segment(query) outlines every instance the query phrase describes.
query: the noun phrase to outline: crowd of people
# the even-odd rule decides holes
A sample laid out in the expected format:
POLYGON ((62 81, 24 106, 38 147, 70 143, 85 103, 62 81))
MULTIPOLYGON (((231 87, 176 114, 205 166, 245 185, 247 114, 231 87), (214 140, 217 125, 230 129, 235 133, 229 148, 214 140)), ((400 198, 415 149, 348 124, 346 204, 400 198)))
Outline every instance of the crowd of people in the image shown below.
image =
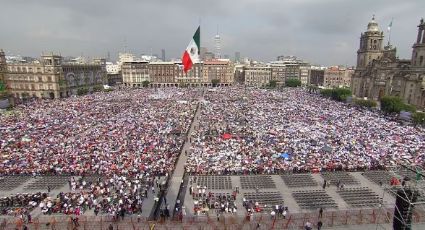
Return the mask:
MULTIPOLYGON (((110 214, 113 218, 123 217, 128 214, 141 214, 143 201, 148 195, 150 188, 155 186, 154 181, 150 181, 150 177, 145 177, 141 174, 130 179, 125 176, 114 175, 108 179, 104 180, 100 177, 95 182, 86 181, 84 177, 77 181, 72 178, 70 182, 71 188, 71 192, 65 193, 61 192, 55 200, 49 197, 40 202, 40 206, 42 213, 47 214, 57 213, 81 215, 88 210, 93 210, 95 215, 102 214, 110 214)), ((155 189, 153 189, 153 195, 155 195, 155 189)), ((160 185, 157 183, 158 191, 160 185)))
POLYGON ((195 215, 206 214, 212 209, 217 213, 226 213, 237 214, 237 207, 235 203, 238 194, 235 190, 230 193, 213 192, 213 190, 208 190, 207 186, 201 186, 194 184, 189 187, 189 192, 193 199, 194 203, 194 208, 193 212, 195 215))
POLYGON ((210 90, 205 94, 200 117, 200 124, 191 135, 193 142, 186 166, 186 171, 195 174, 227 174, 276 173, 286 171, 301 171, 312 172, 326 170, 352 170, 380 168, 404 163, 409 164, 423 165, 425 154, 425 133, 423 128, 403 125, 389 119, 381 113, 351 106, 314 95, 301 89, 285 89, 278 91, 244 88, 220 88, 214 90, 210 90))
MULTIPOLYGON (((0 175, 61 175, 82 176, 82 179, 70 179, 69 184, 70 192, 60 194, 56 197, 44 196, 36 201, 27 202, 31 207, 38 206, 45 213, 81 214, 91 209, 96 213, 108 213, 115 217, 141 213, 143 200, 151 192, 155 195, 155 188, 159 189, 159 177, 167 177, 172 172, 204 89, 168 89, 120 90, 58 100, 33 100, 17 107, 14 115, 0 116, 0 175), (83 177, 94 174, 100 176, 98 180, 88 181, 83 177)), ((267 174, 292 171, 352 170, 378 168, 405 163, 423 165, 425 158, 425 133, 424 128, 402 125, 377 112, 359 108, 313 95, 301 89, 285 89, 277 91, 236 87, 207 89, 201 101, 199 123, 189 135, 192 144, 185 167, 186 172, 194 174, 267 174)), ((237 195, 223 197, 205 192, 206 188, 198 188, 191 193, 199 203, 197 212, 205 208, 212 208, 226 212, 237 212, 233 203, 237 195)), ((255 210, 255 206, 246 205, 251 210, 255 210)))
POLYGON ((151 191, 155 195, 155 189, 159 190, 160 184, 173 170, 196 110, 198 102, 198 96, 203 92, 199 89, 188 89, 166 88, 167 89, 119 90, 108 93, 97 93, 89 95, 58 100, 33 100, 15 108, 13 115, 0 116, 0 175, 31 175, 35 177, 46 175, 64 175, 75 176, 80 179, 72 178, 69 182, 69 193, 61 193, 56 197, 46 197, 36 203, 44 214, 61 213, 78 215, 92 209, 95 214, 108 213, 115 217, 142 212, 142 203, 151 191), (98 180, 90 181, 84 176, 99 175, 98 180))
POLYGON ((193 118, 197 103, 195 99, 200 90, 188 89, 184 90, 171 88, 158 91, 153 89, 116 91, 109 93, 100 93, 79 97, 74 97, 61 100, 36 100, 20 106, 16 109, 17 116, 0 116, 0 131, 2 135, 0 142, 0 175, 25 174, 69 174, 73 175, 96 174, 107 176, 115 174, 122 175, 133 175, 140 172, 153 175, 164 174, 172 171, 186 133, 193 118))
POLYGON ((48 197, 48 193, 37 192, 39 193, 29 193, 17 194, 5 197, 0 198, 0 215, 8 215, 25 217, 29 217, 31 219, 29 212, 36 208, 41 201, 48 197))

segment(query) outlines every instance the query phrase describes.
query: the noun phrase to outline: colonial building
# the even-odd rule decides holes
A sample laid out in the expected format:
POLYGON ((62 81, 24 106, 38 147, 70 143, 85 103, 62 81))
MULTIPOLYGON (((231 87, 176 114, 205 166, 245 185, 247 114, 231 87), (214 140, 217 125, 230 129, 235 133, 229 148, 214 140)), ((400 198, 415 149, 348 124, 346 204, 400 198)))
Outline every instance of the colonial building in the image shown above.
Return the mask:
POLYGON ((286 64, 281 61, 275 61, 277 62, 272 62, 268 65, 271 67, 271 80, 277 81, 277 82, 282 84, 285 82, 286 72, 286 64))
POLYGON ((323 86, 324 84, 324 79, 325 67, 315 66, 311 66, 310 72, 310 76, 309 83, 311 85, 319 86, 323 86))
POLYGON ((232 62, 228 60, 209 60, 203 62, 203 83, 210 83, 214 80, 219 80, 220 85, 229 85, 233 83, 234 81, 234 70, 235 72, 234 66, 232 62))
POLYGON ((300 64, 298 68, 299 68, 299 79, 301 82, 301 84, 305 86, 305 85, 309 84, 309 82, 310 70, 311 66, 305 63, 301 64, 300 64))
POLYGON ((129 62, 124 62, 122 63, 121 72, 123 80, 123 84, 126 86, 135 87, 142 87, 144 83, 142 82, 150 82, 151 80, 149 74, 149 63, 146 61, 133 61, 129 62))
POLYGON ((245 85, 250 86, 261 87, 266 86, 270 82, 272 78, 271 77, 272 73, 271 72, 271 67, 265 66, 248 66, 244 68, 245 72, 245 85))
POLYGON ((64 97, 72 95, 76 95, 84 93, 102 89, 103 85, 107 83, 106 63, 105 59, 95 59, 90 63, 77 64, 69 63, 64 63, 61 65, 64 78, 64 82, 60 80, 59 83, 60 88, 65 88, 66 90, 61 89, 60 93, 60 97, 64 97))
POLYGON ((19 62, 17 63, 8 63, 5 80, 12 95, 17 98, 27 98, 31 97, 46 98, 59 98, 77 94, 81 90, 85 92, 91 92, 97 88, 101 88, 106 81, 106 72, 104 59, 95 60, 95 63, 86 64, 62 63, 62 56, 51 54, 42 56, 40 61, 28 63, 19 62))
POLYGON ((107 83, 110 87, 111 86, 121 85, 123 81, 122 77, 121 72, 117 73, 108 73, 107 76, 107 83))
POLYGON ((245 65, 241 64, 236 64, 235 66, 234 83, 243 84, 244 84, 245 80, 245 65))
POLYGON ((323 77, 324 81, 323 86, 330 88, 349 87, 351 86, 351 80, 353 73, 354 75, 354 70, 353 68, 349 68, 337 66, 333 66, 324 70, 324 74, 323 77))
POLYGON ((377 100, 386 95, 396 96, 400 97, 407 103, 414 105, 420 109, 425 108, 425 65, 424 61, 425 51, 425 24, 422 18, 420 22, 416 41, 413 45, 412 60, 399 59, 396 55, 396 48, 389 45, 382 47, 383 33, 379 28, 378 24, 373 17, 368 26, 366 32, 361 34, 360 45, 357 55, 357 67, 353 76, 351 87, 354 95, 358 97, 366 97, 370 99, 377 100))
POLYGON ((179 67, 176 63, 172 62, 151 62, 149 65, 149 74, 151 81, 151 86, 155 87, 172 86, 177 86, 175 79, 176 74, 179 72, 179 67))
POLYGON ((178 66, 178 70, 175 76, 175 82, 180 86, 198 86, 202 85, 204 86, 209 84, 203 82, 203 64, 201 63, 194 63, 191 69, 185 73, 183 69, 183 65, 180 63, 176 63, 178 66))
POLYGON ((271 67, 272 76, 272 80, 274 80, 281 84, 282 84, 288 79, 296 79, 300 80, 302 85, 306 85, 309 84, 310 74, 310 69, 311 65, 293 56, 278 56, 277 61, 271 62, 267 65, 271 67))

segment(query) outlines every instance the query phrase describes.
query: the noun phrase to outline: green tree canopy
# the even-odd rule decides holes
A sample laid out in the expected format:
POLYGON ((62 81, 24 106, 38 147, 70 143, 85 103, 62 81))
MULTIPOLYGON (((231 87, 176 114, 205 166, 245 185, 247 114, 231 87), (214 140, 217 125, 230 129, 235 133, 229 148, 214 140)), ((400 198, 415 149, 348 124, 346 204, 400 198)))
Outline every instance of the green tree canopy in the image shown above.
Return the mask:
POLYGON ((146 80, 142 82, 142 86, 144 87, 148 87, 150 83, 150 82, 146 80))
POLYGON ((298 79, 292 78, 287 79, 285 81, 285 85, 288 87, 296 87, 301 86, 301 81, 298 79))
POLYGON ((381 98, 381 110, 387 113, 399 113, 404 110, 404 111, 415 112, 416 110, 416 108, 414 106, 407 104, 404 103, 400 97, 390 96, 385 96, 381 98))
POLYGON ((89 92, 88 88, 84 87, 80 88, 77 90, 77 95, 81 95, 79 96, 87 94, 89 92))
POLYGON ((0 92, 3 91, 7 90, 6 89, 6 86, 5 85, 1 80, 0 82, 0 92))
POLYGON ((364 107, 371 108, 377 107, 377 102, 372 100, 355 99, 353 102, 354 102, 354 104, 364 107))
POLYGON ((413 112, 412 118, 413 122, 418 125, 425 125, 425 113, 423 112, 415 112, 414 114, 413 112))
POLYGON ((100 85, 97 85, 93 87, 93 91, 96 92, 102 91, 104 87, 100 85))
POLYGON ((215 87, 220 83, 220 79, 213 79, 211 80, 213 87, 215 87))
POLYGON ((350 89, 346 88, 335 88, 337 89, 333 89, 331 97, 333 100, 340 101, 346 101, 348 97, 350 97, 352 94, 350 89))
POLYGON ((350 97, 352 94, 350 89, 346 88, 337 88, 333 89, 322 89, 320 92, 321 95, 325 97, 329 97, 334 100, 339 101, 346 101, 348 97, 350 97))
POLYGON ((277 86, 277 81, 276 80, 272 80, 268 82, 270 83, 267 85, 271 88, 276 88, 277 86))

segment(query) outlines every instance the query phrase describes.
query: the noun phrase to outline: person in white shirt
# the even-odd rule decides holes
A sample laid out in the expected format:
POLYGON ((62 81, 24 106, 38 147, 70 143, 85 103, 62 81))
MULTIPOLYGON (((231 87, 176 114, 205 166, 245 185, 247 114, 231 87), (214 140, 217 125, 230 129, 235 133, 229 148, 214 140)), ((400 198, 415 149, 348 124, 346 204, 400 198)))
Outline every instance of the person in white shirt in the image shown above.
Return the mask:
POLYGON ((271 214, 271 219, 274 219, 275 217, 275 211, 273 209, 270 214, 271 214))

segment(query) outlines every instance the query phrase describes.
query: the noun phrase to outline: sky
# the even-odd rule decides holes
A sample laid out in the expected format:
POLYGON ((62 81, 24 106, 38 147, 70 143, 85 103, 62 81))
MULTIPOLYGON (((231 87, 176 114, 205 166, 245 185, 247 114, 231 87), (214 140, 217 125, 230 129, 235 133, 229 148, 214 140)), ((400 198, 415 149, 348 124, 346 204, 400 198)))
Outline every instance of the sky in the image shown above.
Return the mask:
POLYGON ((388 38, 387 28, 392 19, 391 42, 396 47, 400 58, 410 58, 412 45, 417 35, 417 26, 421 17, 425 17, 425 0, 419 0, 287 0, 99 0, 0 0, 0 47, 9 55, 17 55, 38 57, 43 52, 52 52, 67 56, 106 57, 109 51, 111 58, 116 58, 118 53, 126 50, 138 55, 145 54, 161 54, 161 49, 165 49, 167 58, 179 58, 190 41, 198 25, 201 25, 201 46, 206 47, 211 51, 215 51, 213 39, 218 30, 221 37, 222 54, 226 54, 233 58, 236 51, 240 52, 242 57, 263 61, 273 61, 280 55, 294 55, 313 64, 328 65, 355 65, 360 34, 365 31, 368 23, 374 15, 385 35, 385 44, 388 38))

